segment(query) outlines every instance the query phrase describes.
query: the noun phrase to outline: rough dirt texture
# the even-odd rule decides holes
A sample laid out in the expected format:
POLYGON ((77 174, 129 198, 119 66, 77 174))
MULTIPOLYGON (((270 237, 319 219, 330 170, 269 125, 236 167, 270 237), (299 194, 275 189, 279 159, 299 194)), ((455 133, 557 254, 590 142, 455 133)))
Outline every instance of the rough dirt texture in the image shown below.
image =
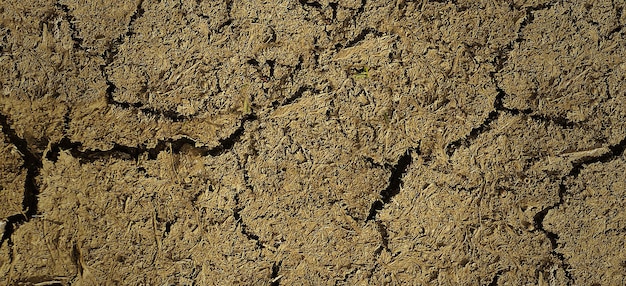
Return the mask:
POLYGON ((626 15, 623 1, 425 1, 323 0, 242 1, 0 0, 0 231, 0 285, 420 285, 625 285, 626 279, 626 15))

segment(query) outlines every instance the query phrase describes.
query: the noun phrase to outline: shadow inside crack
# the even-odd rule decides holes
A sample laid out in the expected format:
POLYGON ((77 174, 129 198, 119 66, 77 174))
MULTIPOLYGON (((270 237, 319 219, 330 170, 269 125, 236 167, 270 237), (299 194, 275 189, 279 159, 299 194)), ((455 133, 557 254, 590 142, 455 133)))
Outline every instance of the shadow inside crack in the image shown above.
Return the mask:
POLYGON ((372 205, 370 209, 368 217, 366 218, 366 222, 369 221, 374 220, 379 211, 383 209, 385 204, 389 203, 393 197, 397 195, 400 191, 403 179, 403 177, 412 161, 412 155, 413 149, 408 149, 398 160, 395 166, 391 166, 391 174, 389 179, 389 183, 387 187, 381 191, 381 199, 375 201, 372 205))
POLYGON ((2 246, 5 240, 9 239, 13 233, 17 225, 22 224, 29 221, 33 216, 37 214, 38 208, 38 202, 39 188, 36 183, 36 179, 39 174, 42 167, 42 162, 40 157, 31 151, 26 140, 18 136, 15 130, 11 128, 8 117, 0 113, 0 126, 2 126, 2 131, 13 145, 17 148, 22 157, 23 162, 23 166, 27 171, 24 184, 24 189, 22 205, 22 213, 9 216, 6 220, 5 230, 0 240, 0 246, 2 246))
POLYGON ((159 140, 155 147, 147 148, 144 144, 137 147, 127 146, 116 144, 109 150, 81 150, 82 144, 79 142, 73 142, 67 137, 52 145, 45 155, 46 159, 52 162, 57 162, 61 150, 69 151, 73 157, 77 158, 82 162, 91 162, 105 158, 114 157, 129 160, 133 160, 137 161, 141 154, 148 154, 148 159, 155 160, 160 152, 168 150, 175 154, 179 153, 185 148, 191 148, 196 153, 202 156, 211 156, 216 157, 221 155, 233 148, 235 143, 239 141, 245 130, 245 123, 257 119, 254 114, 249 114, 242 119, 238 128, 227 137, 220 139, 218 145, 213 147, 198 147, 195 140, 186 137, 174 140, 171 139, 159 140))

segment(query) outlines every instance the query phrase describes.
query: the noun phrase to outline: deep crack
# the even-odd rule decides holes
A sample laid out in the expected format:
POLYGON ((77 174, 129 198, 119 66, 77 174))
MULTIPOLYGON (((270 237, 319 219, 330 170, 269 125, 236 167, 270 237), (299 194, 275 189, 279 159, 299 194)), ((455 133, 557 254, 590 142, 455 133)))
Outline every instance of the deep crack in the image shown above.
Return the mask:
POLYGON ((361 32, 353 39, 347 42, 345 46, 342 48, 349 48, 355 46, 360 42, 364 40, 368 36, 366 35, 372 34, 377 37, 382 37, 383 33, 373 28, 368 27, 361 30, 361 32))
POLYGON ((451 158, 458 148, 462 146, 467 147, 480 135, 487 131, 491 129, 491 124, 498 119, 500 115, 500 111, 499 107, 502 103, 503 94, 501 91, 496 97, 494 103, 494 109, 489 113, 487 117, 479 126, 472 129, 469 134, 464 137, 454 141, 450 143, 446 146, 446 154, 451 158))
POLYGON ((0 247, 5 240, 9 240, 17 226, 29 221, 33 216, 37 214, 38 208, 38 201, 39 187, 36 183, 36 179, 39 174, 42 167, 41 158, 31 151, 26 140, 18 136, 15 130, 10 125, 8 117, 0 113, 0 124, 2 127, 2 131, 8 138, 9 142, 13 144, 18 150, 22 157, 23 165, 27 172, 24 184, 24 191, 22 205, 22 213, 9 216, 7 219, 4 233, 0 239, 0 247))
POLYGON ((74 49, 86 51, 87 49, 82 46, 83 42, 83 38, 79 37, 79 33, 75 25, 76 21, 77 22, 73 15, 71 15, 69 7, 66 5, 61 4, 58 0, 56 4, 54 5, 65 13, 64 19, 68 22, 71 33, 70 37, 74 43, 73 47, 74 49))
POLYGON ((284 106, 288 105, 293 103, 300 98, 308 91, 314 93, 319 93, 319 91, 309 86, 302 86, 298 88, 298 89, 294 94, 286 99, 281 103, 277 103, 279 102, 277 101, 273 103, 273 107, 284 106))
POLYGON ((409 149, 398 159, 398 161, 395 165, 391 167, 391 173, 389 178, 389 182, 387 187, 381 191, 381 199, 375 201, 372 205, 369 212, 366 222, 369 221, 374 220, 379 211, 383 209, 385 204, 388 204, 394 196, 395 196, 400 192, 401 186, 403 182, 403 177, 412 161, 412 153, 415 149, 409 149))
POLYGON ((176 154, 180 153, 183 148, 192 148, 194 152, 203 156, 211 156, 216 157, 221 155, 232 149, 235 143, 239 141, 245 130, 245 124, 249 121, 256 120, 255 114, 249 114, 241 120, 240 126, 232 133, 227 137, 220 139, 218 145, 213 147, 198 147, 195 140, 186 137, 174 140, 170 139, 163 140, 159 140, 155 147, 147 148, 144 144, 137 147, 127 146, 116 144, 109 150, 81 150, 82 143, 78 142, 73 142, 68 138, 64 138, 57 143, 51 145, 45 156, 49 160, 53 162, 57 162, 60 150, 66 150, 70 152, 74 158, 78 158, 82 162, 91 162, 113 156, 123 159, 131 159, 136 161, 141 154, 148 154, 148 159, 155 160, 160 152, 170 150, 176 154))
POLYGON ((305 11, 307 11, 307 9, 303 7, 311 7, 316 9, 320 9, 323 8, 322 4, 316 1, 299 0, 300 5, 302 6, 305 11))
POLYGON ((492 279, 492 281, 487 285, 492 286, 496 286, 498 285, 498 281, 500 277, 503 273, 503 270, 500 270, 496 272, 496 273, 492 279))
POLYGON ((238 194, 235 194, 234 198, 235 204, 235 206, 233 210, 233 219, 234 217, 236 223, 240 228, 242 234, 248 239, 255 242, 256 246, 260 249, 264 249, 265 247, 261 242, 259 236, 249 231, 247 226, 243 221, 241 217, 240 211, 243 209, 240 205, 239 198, 238 194))
POLYGON ((379 256, 383 250, 389 251, 390 253, 389 244, 389 236, 387 228, 382 222, 376 220, 376 224, 379 232, 381 236, 381 244, 374 252, 375 256, 379 256))
POLYGON ((271 281, 270 279, 271 286, 279 286, 280 284, 281 275, 279 275, 281 264, 282 266, 282 261, 277 262, 279 263, 274 262, 272 266, 272 272, 270 277, 271 281))

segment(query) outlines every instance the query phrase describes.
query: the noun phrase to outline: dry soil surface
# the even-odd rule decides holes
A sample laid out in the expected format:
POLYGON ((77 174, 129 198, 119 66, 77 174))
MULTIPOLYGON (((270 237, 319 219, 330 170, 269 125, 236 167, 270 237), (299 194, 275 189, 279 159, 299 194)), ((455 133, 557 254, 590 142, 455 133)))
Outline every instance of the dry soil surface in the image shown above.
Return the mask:
POLYGON ((626 279, 626 6, 623 1, 471 0, 334 0, 222 1, 182 0, 0 0, 0 284, 19 285, 362 285, 625 285, 626 279))

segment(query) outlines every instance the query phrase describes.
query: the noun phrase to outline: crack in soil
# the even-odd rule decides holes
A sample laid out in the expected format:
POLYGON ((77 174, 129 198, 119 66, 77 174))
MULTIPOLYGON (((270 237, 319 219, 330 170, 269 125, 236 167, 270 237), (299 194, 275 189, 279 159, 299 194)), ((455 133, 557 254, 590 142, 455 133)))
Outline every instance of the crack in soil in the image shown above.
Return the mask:
POLYGON ((499 107, 503 106, 502 105, 502 99, 504 96, 504 92, 500 91, 496 97, 493 104, 494 108, 488 115, 486 119, 477 127, 473 128, 469 133, 469 134, 448 144, 446 147, 446 154, 451 158, 458 149, 462 146, 469 147, 475 139, 476 139, 482 134, 492 129, 492 123, 500 117, 501 113, 499 107))
POLYGON ((417 151, 415 152, 420 153, 413 148, 409 148, 402 156, 400 156, 396 164, 396 165, 390 167, 391 171, 388 186, 380 192, 382 198, 373 202, 369 212, 369 214, 365 221, 368 222, 376 219, 378 212, 384 208, 384 205, 388 204, 394 196, 395 196, 400 192, 402 183, 403 183, 403 178, 408 168, 412 161, 412 152, 417 151))
POLYGON ((26 168, 27 172, 24 184, 24 191, 22 205, 22 213, 10 216, 6 219, 6 223, 4 233, 0 239, 0 247, 7 239, 11 244, 10 237, 18 226, 29 221, 37 214, 38 208, 38 201, 39 187, 36 182, 36 178, 40 173, 42 166, 41 158, 31 151, 26 140, 18 136, 15 130, 11 128, 8 117, 0 113, 0 124, 2 127, 2 132, 7 136, 9 140, 18 150, 22 157, 23 162, 23 167, 26 168))
POLYGON ((361 2, 359 8, 357 10, 356 14, 354 16, 355 18, 363 13, 365 9, 366 3, 367 5, 367 0, 361 0, 361 2))
POLYGON ((79 36, 79 32, 75 25, 76 21, 77 22, 73 15, 71 15, 70 10, 68 6, 60 3, 60 1, 56 1, 58 2, 53 5, 63 11, 65 15, 64 16, 63 18, 68 22, 71 33, 70 37, 74 43, 73 48, 79 50, 87 51, 87 49, 86 48, 82 46, 84 39, 80 37, 79 36))
POLYGON ((278 101, 273 102, 273 107, 280 107, 292 104, 293 103, 304 95, 304 93, 308 91, 314 94, 318 94, 321 92, 320 91, 310 86, 304 86, 298 87, 298 89, 294 94, 283 101, 282 103, 278 104, 278 101))
POLYGON ((235 204, 235 206, 233 210, 233 216, 235 220, 237 226, 239 226, 242 234, 248 239, 255 242, 256 246, 260 249, 264 249, 266 247, 261 242, 259 236, 249 231, 247 226, 243 221, 241 217, 240 211, 244 208, 240 206, 239 198, 239 194, 235 194, 234 198, 235 204))
POLYGON ((117 155, 122 155, 121 158, 137 160, 141 154, 148 154, 148 159, 155 160, 161 151, 170 150, 175 154, 179 154, 183 147, 191 148, 198 154, 203 157, 209 156, 216 157, 222 155, 233 148, 235 143, 239 142, 245 130, 245 122, 256 120, 258 118, 253 114, 249 114, 243 118, 238 128, 232 133, 228 137, 220 139, 218 145, 213 147, 198 147, 195 140, 186 137, 174 140, 172 139, 159 140, 156 146, 152 148, 148 148, 144 145, 137 147, 126 146, 115 143, 113 149, 107 150, 80 150, 82 146, 82 142, 73 142, 67 137, 56 143, 51 145, 50 149, 46 152, 45 157, 52 162, 57 162, 59 154, 61 150, 67 150, 71 153, 73 157, 78 158, 83 162, 90 162, 117 155))
POLYGON ((384 250, 391 252, 390 248, 389 247, 389 236, 387 228, 382 222, 378 221, 376 221, 377 228, 381 236, 381 244, 374 252, 375 256, 379 256, 382 252, 384 250))
POLYGON ((272 266, 272 272, 270 278, 271 286, 279 286, 280 284, 280 280, 282 277, 282 275, 279 275, 281 264, 282 266, 282 261, 277 262, 279 263, 274 262, 272 266))
POLYGON ((322 4, 316 1, 299 0, 299 2, 302 7, 305 11, 309 11, 303 7, 311 7, 316 9, 320 9, 323 7, 322 4))
POLYGON ((500 277, 504 272, 503 270, 498 270, 492 279, 492 281, 487 285, 490 286, 496 286, 498 285, 498 281, 500 277))
POLYGON ((356 46, 359 42, 363 41, 368 36, 366 35, 372 34, 377 37, 380 37, 384 34, 374 28, 369 27, 361 30, 361 32, 353 39, 347 42, 345 46, 342 48, 348 48, 356 46))
MULTIPOLYGON (((386 225, 376 219, 377 214, 383 209, 385 205, 389 203, 393 197, 399 194, 403 181, 404 176, 413 160, 413 151, 419 156, 419 146, 415 148, 410 148, 406 150, 405 154, 401 155, 397 161, 396 165, 392 166, 385 164, 385 168, 391 169, 388 186, 380 192, 382 198, 372 203, 368 216, 365 221, 366 223, 369 221, 375 221, 379 235, 380 233, 381 244, 374 252, 375 257, 379 257, 383 250, 390 252, 389 243, 389 236, 386 225)), ((375 271, 376 267, 375 265, 371 272, 375 271)))

